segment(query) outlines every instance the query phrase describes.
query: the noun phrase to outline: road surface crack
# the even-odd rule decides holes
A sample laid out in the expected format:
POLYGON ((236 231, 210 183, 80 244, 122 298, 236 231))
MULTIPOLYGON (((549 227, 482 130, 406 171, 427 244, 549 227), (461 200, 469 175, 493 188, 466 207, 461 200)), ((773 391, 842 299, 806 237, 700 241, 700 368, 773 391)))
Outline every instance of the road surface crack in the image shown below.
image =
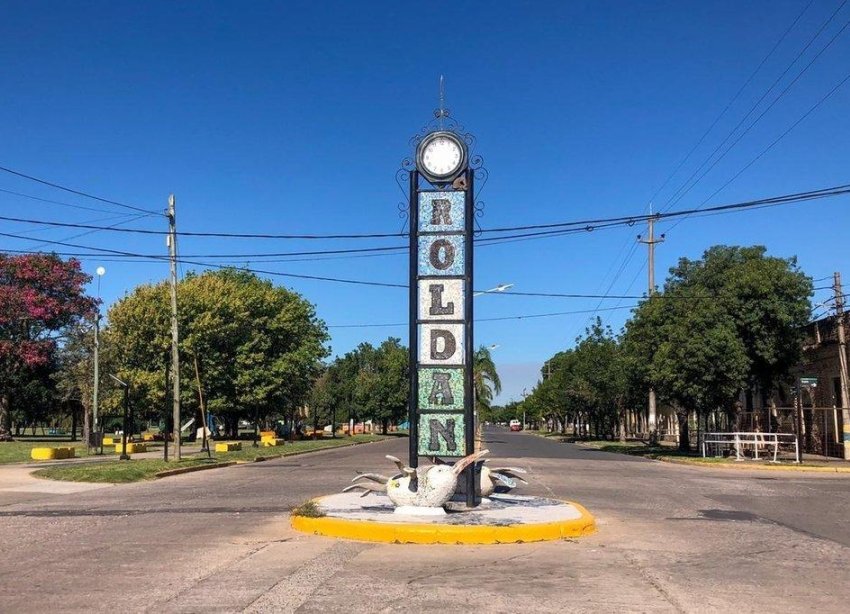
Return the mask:
POLYGON ((652 574, 634 557, 627 552, 623 552, 623 556, 628 563, 637 570, 641 577, 651 586, 680 614, 686 614, 687 610, 662 584, 660 580, 652 574))

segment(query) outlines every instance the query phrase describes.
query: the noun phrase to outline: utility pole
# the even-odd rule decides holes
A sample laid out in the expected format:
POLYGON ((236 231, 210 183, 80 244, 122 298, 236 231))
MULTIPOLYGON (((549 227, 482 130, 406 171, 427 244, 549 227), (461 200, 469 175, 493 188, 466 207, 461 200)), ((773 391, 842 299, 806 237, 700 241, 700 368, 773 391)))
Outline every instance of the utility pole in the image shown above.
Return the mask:
POLYGON ((180 421, 180 368, 178 342, 177 297, 177 252, 176 245, 175 196, 171 194, 168 201, 168 211, 169 231, 167 243, 169 249, 170 269, 171 331, 172 338, 171 349, 171 357, 173 431, 174 450, 171 458, 176 461, 181 460, 180 421))
MULTIPOLYGON (((666 235, 662 234, 659 238, 655 238, 654 229, 655 217, 652 213, 651 204, 650 205, 650 215, 648 219, 648 237, 644 240, 639 234, 638 242, 648 245, 648 296, 651 298, 655 293, 655 245, 664 241, 666 235)), ((648 398, 648 417, 649 439, 650 446, 656 444, 658 439, 657 430, 656 403, 656 397, 654 387, 651 385, 649 389, 648 398)))
POLYGON ((834 287, 836 311, 836 324, 839 349, 840 382, 843 431, 842 438, 845 460, 850 460, 850 383, 848 383, 848 370, 844 321, 844 298, 842 289, 840 272, 834 272, 834 287))
MULTIPOLYGON (((100 286, 102 277, 106 272, 105 268, 101 266, 96 269, 97 279, 97 300, 94 333, 94 346, 93 350, 94 370, 94 378, 92 408, 92 418, 95 441, 95 448, 99 448, 102 454, 103 438, 99 428, 98 414, 99 410, 99 385, 100 381, 99 368, 99 347, 100 311, 100 286)), ((87 442, 87 448, 91 448, 91 433, 86 433, 89 438, 87 442)))

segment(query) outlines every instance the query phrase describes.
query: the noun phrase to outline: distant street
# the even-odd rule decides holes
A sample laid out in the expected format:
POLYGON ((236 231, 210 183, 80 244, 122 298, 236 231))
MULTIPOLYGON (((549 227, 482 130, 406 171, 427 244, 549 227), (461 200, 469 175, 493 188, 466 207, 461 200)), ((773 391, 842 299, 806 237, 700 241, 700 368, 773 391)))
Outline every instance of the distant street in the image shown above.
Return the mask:
POLYGON ((531 485, 519 491, 579 501, 597 517, 598 534, 571 542, 472 547, 379 545, 333 540, 296 533, 289 528, 288 510, 312 496, 335 492, 348 484, 356 469, 391 470, 383 454, 405 455, 408 440, 402 439, 169 478, 161 481, 109 487, 70 494, 6 493, 0 503, 0 608, 5 612, 67 611, 250 612, 428 612, 444 610, 499 612, 692 612, 841 611, 850 600, 850 527, 850 480, 848 476, 692 468, 600 452, 501 429, 487 429, 484 438, 495 463, 528 467, 531 485))

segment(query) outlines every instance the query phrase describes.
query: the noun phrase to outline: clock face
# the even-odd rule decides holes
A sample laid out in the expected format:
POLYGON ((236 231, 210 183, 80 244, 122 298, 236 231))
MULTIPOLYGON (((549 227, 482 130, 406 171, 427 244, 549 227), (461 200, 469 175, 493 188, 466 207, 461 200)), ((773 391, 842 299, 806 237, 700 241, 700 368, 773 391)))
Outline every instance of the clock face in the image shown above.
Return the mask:
POLYGON ((445 133, 437 133, 425 138, 420 148, 418 157, 420 169, 430 178, 437 179, 451 179, 461 170, 466 161, 466 152, 461 143, 452 135, 445 133))

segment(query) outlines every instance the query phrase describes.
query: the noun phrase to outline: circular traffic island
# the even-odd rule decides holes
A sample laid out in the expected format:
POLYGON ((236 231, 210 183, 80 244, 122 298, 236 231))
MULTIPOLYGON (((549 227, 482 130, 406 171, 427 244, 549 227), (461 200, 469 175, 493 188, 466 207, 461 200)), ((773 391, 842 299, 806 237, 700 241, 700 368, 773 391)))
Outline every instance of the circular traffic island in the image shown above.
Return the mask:
POLYGON ((380 494, 363 497, 359 493, 349 492, 320 497, 293 511, 291 522, 294 529, 316 535, 364 541, 407 544, 451 544, 474 545, 516 543, 557 540, 588 535, 596 531, 594 517, 579 504, 541 497, 531 497, 506 494, 495 494, 483 499, 480 506, 471 510, 453 511, 463 509, 463 504, 452 502, 446 506, 449 511, 435 515, 402 514, 397 512, 389 498, 380 494))

